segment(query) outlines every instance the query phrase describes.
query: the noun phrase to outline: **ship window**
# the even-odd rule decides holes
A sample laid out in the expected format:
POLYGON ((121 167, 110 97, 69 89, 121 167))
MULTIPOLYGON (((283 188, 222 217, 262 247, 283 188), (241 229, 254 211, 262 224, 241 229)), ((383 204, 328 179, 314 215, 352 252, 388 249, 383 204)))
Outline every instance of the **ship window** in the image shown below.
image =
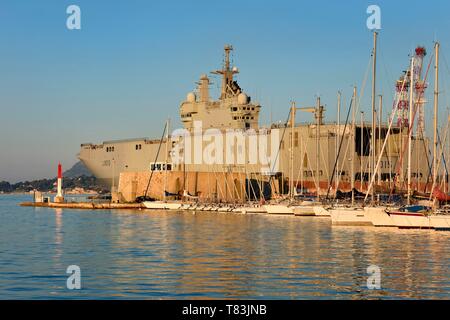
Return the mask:
POLYGON ((294 146, 297 147, 298 147, 299 141, 299 137, 298 132, 295 132, 294 135, 294 146))
POLYGON ((233 107, 232 110, 233 111, 237 111, 239 109, 237 107, 233 107))
POLYGON ((253 107, 250 109, 253 111, 256 109, 253 107))

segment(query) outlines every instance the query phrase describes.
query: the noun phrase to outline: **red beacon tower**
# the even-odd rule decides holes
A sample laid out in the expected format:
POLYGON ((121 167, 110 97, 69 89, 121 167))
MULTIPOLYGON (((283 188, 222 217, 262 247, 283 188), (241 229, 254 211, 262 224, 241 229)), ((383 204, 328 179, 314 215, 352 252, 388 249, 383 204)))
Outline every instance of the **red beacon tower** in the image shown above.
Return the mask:
POLYGON ((60 162, 58 165, 57 188, 57 194, 55 198, 55 203, 60 203, 64 202, 64 197, 62 191, 62 166, 60 162))

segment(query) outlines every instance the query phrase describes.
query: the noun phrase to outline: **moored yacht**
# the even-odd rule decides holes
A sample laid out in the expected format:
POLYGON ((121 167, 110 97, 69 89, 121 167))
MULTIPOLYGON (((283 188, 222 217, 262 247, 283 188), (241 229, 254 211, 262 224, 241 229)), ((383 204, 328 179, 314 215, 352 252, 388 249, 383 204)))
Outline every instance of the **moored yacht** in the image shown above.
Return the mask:
POLYGON ((270 204, 268 205, 264 205, 263 207, 266 211, 269 214, 288 215, 293 215, 294 213, 294 207, 284 204, 270 204))
POLYGON ((329 217, 331 216, 329 210, 322 206, 317 206, 317 205, 313 207, 314 212, 315 216, 320 217, 329 217))
POLYGON ((174 202, 156 201, 145 201, 143 202, 144 206, 148 209, 159 210, 181 210, 182 208, 182 203, 180 202, 174 202))
POLYGON ((436 230, 441 231, 450 231, 450 215, 442 214, 436 214, 438 215, 433 215, 429 217, 431 226, 436 230))
POLYGON ((371 221, 372 224, 376 227, 396 227, 396 225, 394 221, 388 212, 386 207, 380 207, 382 206, 378 207, 365 207, 364 209, 366 218, 371 221))
POLYGON ((331 217, 333 225, 340 226, 373 226, 372 221, 366 216, 364 208, 360 207, 343 207, 341 208, 334 208, 329 210, 331 217))
POLYGON ((432 214, 432 208, 424 206, 406 206, 396 210, 392 210, 388 211, 388 213, 395 225, 397 227, 401 229, 433 229, 430 218, 430 214, 432 214))

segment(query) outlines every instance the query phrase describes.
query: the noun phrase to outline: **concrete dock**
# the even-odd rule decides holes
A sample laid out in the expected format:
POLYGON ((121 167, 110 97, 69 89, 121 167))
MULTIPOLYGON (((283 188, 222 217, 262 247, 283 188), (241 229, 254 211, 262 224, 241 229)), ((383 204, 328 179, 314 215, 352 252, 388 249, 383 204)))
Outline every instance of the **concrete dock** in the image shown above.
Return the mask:
POLYGON ((51 202, 47 203, 25 202, 20 204, 20 206, 27 207, 40 207, 55 208, 78 209, 92 210, 95 209, 142 209, 146 207, 143 204, 139 203, 122 204, 118 203, 93 203, 89 202, 65 203, 57 203, 51 202))

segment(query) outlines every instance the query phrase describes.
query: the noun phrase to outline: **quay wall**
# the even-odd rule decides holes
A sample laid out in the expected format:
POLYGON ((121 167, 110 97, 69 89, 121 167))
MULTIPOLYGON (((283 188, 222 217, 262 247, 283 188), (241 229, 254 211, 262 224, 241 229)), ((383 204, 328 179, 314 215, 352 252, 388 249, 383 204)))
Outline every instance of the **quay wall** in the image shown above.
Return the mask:
MULTIPOLYGON (((151 172, 121 172, 117 192, 114 200, 121 202, 133 202, 138 197, 144 195, 148 186, 147 196, 160 200, 163 199, 164 185, 167 192, 173 194, 183 195, 183 190, 185 190, 192 196, 197 196, 200 202, 214 201, 231 202, 244 202, 246 198, 246 175, 243 173, 231 172, 233 173, 195 172, 168 171, 167 175, 163 172, 154 171, 149 185, 151 172)), ((274 183, 274 191, 279 192, 275 182, 274 183)))

